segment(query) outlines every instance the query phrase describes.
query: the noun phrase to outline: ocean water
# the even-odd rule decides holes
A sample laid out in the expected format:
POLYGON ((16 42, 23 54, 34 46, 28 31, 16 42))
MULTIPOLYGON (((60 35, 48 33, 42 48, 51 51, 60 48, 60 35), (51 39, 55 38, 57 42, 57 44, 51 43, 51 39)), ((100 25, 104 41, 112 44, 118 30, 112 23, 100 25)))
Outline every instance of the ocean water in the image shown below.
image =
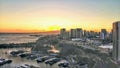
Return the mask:
POLYGON ((32 36, 29 35, 35 35, 33 34, 9 34, 5 33, 7 34, 3 33, 5 34, 0 34, 0 44, 4 44, 15 43, 23 43, 34 42, 40 37, 32 36))

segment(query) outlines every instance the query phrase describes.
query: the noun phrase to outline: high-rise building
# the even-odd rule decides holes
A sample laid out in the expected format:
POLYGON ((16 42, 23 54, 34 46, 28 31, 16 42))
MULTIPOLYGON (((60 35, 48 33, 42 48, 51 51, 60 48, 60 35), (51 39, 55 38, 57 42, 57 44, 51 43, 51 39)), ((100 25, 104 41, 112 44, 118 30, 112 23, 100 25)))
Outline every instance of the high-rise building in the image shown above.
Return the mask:
POLYGON ((66 31, 65 27, 64 29, 63 27, 60 31, 60 34, 64 34, 66 31))
POLYGON ((66 29, 65 28, 61 28, 63 29, 60 29, 60 34, 61 38, 64 38, 66 33, 66 29))
POLYGON ((120 61, 120 21, 116 22, 114 22, 113 25, 113 59, 116 61, 120 61))
POLYGON ((100 39, 105 39, 105 37, 104 33, 101 32, 100 35, 100 39))
POLYGON ((76 31, 76 38, 82 38, 83 36, 83 32, 81 28, 77 28, 76 31))
POLYGON ((107 33, 106 29, 101 29, 101 37, 100 35, 101 39, 105 39, 107 35, 107 33))
POLYGON ((89 31, 84 30, 83 34, 85 38, 88 38, 89 36, 89 31))
POLYGON ((72 38, 76 38, 76 29, 71 29, 70 32, 70 37, 72 38))

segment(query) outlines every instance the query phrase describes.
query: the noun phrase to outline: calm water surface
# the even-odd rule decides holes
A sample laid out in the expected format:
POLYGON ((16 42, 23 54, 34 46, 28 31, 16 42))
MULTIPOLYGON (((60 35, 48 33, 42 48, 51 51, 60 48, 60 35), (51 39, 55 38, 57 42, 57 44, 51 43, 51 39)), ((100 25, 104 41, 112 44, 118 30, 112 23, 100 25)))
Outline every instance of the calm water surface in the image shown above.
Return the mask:
MULTIPOLYGON (((0 44, 4 44, 13 43, 23 43, 34 42, 40 37, 30 36, 31 34, 0 34, 0 44)), ((32 34, 32 35, 33 35, 34 34, 32 34)))

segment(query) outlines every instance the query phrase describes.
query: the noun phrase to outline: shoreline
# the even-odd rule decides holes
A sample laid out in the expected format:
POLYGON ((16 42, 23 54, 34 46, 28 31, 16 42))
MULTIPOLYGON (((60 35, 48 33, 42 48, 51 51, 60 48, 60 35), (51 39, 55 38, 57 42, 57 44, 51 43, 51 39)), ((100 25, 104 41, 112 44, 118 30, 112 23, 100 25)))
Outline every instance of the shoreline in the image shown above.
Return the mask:
POLYGON ((29 42, 27 43, 12 43, 0 44, 0 49, 5 48, 14 48, 27 47, 31 47, 35 45, 37 43, 35 42, 29 42))

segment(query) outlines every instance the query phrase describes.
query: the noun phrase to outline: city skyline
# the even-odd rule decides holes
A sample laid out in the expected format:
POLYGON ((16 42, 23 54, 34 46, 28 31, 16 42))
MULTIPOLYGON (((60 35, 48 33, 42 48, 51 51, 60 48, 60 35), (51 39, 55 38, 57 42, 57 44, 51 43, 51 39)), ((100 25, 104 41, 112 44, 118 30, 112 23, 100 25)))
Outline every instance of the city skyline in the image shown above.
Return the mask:
POLYGON ((54 31, 58 31, 62 28, 66 28, 68 30, 76 28, 81 28, 87 30, 99 31, 104 28, 104 29, 108 29, 106 30, 111 31, 112 27, 112 23, 116 21, 119 21, 120 17, 119 12, 120 14, 120 10, 119 8, 120 4, 120 0, 82 0, 28 0, 1 0, 0 3, 0 32, 35 32, 54 31))

